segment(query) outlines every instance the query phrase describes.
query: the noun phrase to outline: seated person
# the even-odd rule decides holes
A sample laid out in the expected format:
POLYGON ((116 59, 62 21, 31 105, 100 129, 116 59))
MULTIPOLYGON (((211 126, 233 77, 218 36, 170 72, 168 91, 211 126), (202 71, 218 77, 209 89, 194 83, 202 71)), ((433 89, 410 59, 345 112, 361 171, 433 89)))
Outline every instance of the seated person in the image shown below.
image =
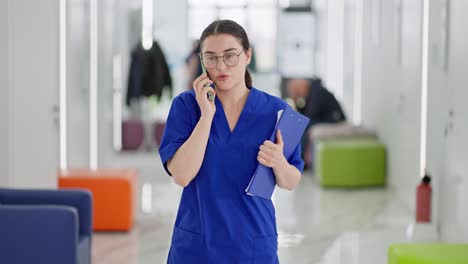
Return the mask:
MULTIPOLYGON (((346 121, 346 117, 339 103, 333 94, 323 86, 321 79, 317 78, 312 79, 292 79, 287 82, 287 93, 294 103, 296 110, 311 119, 307 129, 308 131, 314 124, 325 123, 336 123, 346 121)), ((302 148, 302 156, 306 164, 306 168, 310 166, 312 162, 312 158, 309 156, 312 152, 310 148, 311 146, 308 141, 308 132, 306 132, 303 137, 301 146, 302 148)))
POLYGON ((303 114, 311 119, 309 126, 319 123, 334 123, 346 121, 345 115, 339 103, 333 94, 323 86, 321 79, 316 78, 311 80, 305 79, 293 79, 288 82, 288 96, 292 98, 295 104, 297 111, 303 114))

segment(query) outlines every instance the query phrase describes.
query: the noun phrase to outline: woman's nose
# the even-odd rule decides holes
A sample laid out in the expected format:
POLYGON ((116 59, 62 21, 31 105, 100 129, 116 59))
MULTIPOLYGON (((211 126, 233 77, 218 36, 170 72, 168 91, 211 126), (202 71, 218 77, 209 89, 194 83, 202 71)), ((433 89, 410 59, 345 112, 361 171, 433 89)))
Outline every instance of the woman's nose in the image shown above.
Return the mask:
POLYGON ((224 58, 223 57, 219 57, 218 59, 217 66, 215 66, 219 69, 224 69, 228 67, 224 61, 224 58))

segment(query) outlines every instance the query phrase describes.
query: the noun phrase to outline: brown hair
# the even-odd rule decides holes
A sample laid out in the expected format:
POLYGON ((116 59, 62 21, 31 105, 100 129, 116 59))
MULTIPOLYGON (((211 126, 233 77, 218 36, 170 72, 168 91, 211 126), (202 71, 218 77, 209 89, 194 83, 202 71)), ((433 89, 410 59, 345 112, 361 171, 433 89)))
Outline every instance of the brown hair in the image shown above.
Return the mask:
MULTIPOLYGON (((208 37, 212 35, 223 34, 228 34, 233 36, 239 40, 244 50, 248 50, 250 47, 249 39, 244 29, 237 23, 231 20, 216 20, 206 27, 202 34, 200 38, 200 43, 202 47, 204 40, 208 37)), ((245 83, 247 87, 252 87, 252 78, 248 70, 246 68, 245 77, 245 83)))

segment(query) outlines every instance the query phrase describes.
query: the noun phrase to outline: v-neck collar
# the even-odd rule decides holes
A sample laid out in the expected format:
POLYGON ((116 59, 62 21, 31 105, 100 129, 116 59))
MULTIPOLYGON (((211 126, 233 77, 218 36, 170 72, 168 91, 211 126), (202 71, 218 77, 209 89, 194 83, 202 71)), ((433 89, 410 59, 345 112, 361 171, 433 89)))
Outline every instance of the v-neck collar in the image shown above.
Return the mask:
POLYGON ((226 114, 222 105, 221 101, 216 96, 215 100, 217 112, 220 111, 220 123, 224 123, 219 125, 223 127, 223 135, 226 135, 226 138, 223 138, 223 141, 227 144, 239 129, 239 125, 242 125, 243 119, 245 119, 245 115, 250 111, 254 95, 252 94, 256 91, 254 87, 247 87, 250 91, 248 95, 245 103, 237 121, 232 131, 230 129, 226 114))

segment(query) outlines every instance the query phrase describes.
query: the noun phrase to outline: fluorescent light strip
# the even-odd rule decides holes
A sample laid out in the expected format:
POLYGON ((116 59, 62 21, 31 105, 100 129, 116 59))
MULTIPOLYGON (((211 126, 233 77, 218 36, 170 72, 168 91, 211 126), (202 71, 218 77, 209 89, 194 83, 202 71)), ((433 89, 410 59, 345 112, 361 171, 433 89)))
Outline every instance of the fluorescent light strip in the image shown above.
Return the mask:
POLYGON ((422 71, 421 104, 421 129, 420 136, 421 140, 420 145, 420 177, 424 177, 426 166, 426 157, 427 117, 427 102, 428 80, 428 67, 429 37, 429 0, 423 0, 423 23, 422 46, 422 71))
POLYGON ((152 185, 149 183, 147 182, 143 184, 141 194, 141 210, 145 213, 151 213, 153 208, 152 201, 152 194, 153 196, 152 185))
POLYGON ((122 132, 121 128, 122 118, 122 104, 121 99, 122 101, 121 91, 122 87, 121 76, 121 54, 115 54, 113 60, 113 81, 114 85, 113 102, 113 145, 115 151, 120 151, 122 147, 122 132))
POLYGON ((153 42, 153 0, 142 0, 142 45, 145 50, 147 50, 151 49, 153 42))
POLYGON ((98 4, 97 0, 90 0, 90 114, 90 169, 96 169, 98 160, 97 159, 98 146, 97 145, 97 131, 98 127, 97 118, 97 98, 98 64, 98 4))
POLYGON ((59 165, 60 169, 67 169, 67 22, 67 6, 66 4, 67 0, 60 0, 60 37, 59 48, 60 52, 59 75, 59 121, 59 165))
POLYGON ((358 125, 362 123, 362 59, 362 51, 363 47, 362 43, 363 33, 362 29, 364 25, 363 10, 363 0, 356 0, 355 22, 354 59, 354 88, 353 111, 353 115, 354 123, 358 125))

